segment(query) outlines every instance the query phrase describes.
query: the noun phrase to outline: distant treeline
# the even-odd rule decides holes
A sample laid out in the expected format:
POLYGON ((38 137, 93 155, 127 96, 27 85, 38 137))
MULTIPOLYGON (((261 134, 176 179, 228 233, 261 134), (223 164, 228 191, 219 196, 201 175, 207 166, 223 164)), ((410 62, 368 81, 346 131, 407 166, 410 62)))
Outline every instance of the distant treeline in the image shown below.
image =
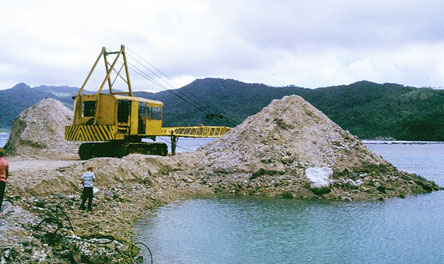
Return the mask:
MULTIPOLYGON (((340 126, 361 138, 369 139, 380 138, 392 138, 402 140, 429 140, 444 141, 444 91, 425 88, 406 87, 398 84, 379 84, 363 81, 348 85, 330 87, 314 89, 309 89, 292 86, 282 87, 272 87, 261 84, 249 84, 234 80, 216 79, 209 78, 197 80, 188 85, 176 90, 163 91, 158 93, 136 92, 135 95, 164 102, 164 126, 207 125, 219 125, 234 126, 249 116, 258 112, 272 100, 293 94, 300 95, 323 112, 340 126), (186 102, 178 97, 184 98, 186 102)), ((5 90, 0 90, 0 128, 9 128, 15 116, 28 107, 47 97, 58 99, 67 106, 72 108, 73 103, 72 96, 77 92, 77 88, 71 87, 53 87, 43 86, 31 88, 25 84, 19 84, 12 88, 5 90)))

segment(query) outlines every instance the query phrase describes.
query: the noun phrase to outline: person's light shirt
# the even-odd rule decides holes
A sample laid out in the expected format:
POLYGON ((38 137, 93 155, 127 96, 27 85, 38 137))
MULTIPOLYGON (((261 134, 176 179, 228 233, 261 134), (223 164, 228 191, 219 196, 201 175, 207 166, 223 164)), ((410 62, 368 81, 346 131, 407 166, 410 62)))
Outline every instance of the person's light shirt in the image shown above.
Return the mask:
POLYGON ((82 178, 84 182, 84 187, 93 187, 93 181, 95 178, 95 174, 92 172, 84 172, 82 176, 82 178))

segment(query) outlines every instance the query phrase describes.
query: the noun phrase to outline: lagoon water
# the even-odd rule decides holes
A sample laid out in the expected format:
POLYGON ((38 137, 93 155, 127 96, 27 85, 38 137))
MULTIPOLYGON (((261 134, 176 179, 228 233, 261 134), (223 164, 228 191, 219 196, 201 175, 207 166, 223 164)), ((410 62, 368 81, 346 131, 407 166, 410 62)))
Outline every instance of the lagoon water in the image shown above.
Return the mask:
MULTIPOLYGON (((179 152, 193 151, 197 149, 200 145, 210 142, 215 139, 209 138, 196 139, 190 138, 180 138, 177 147, 176 151, 179 152)), ((7 132, 1 132, 0 130, 0 147, 5 147, 3 146, 7 143, 10 134, 7 132)), ((165 142, 168 146, 169 152, 171 149, 170 142, 170 138, 168 137, 158 137, 158 141, 161 142, 165 142)))
MULTIPOLYGON (((134 231, 136 240, 148 244, 153 252, 155 263, 444 263, 444 191, 409 197, 405 199, 396 198, 377 202, 323 202, 243 197, 201 199, 181 201, 156 209, 138 223, 134 231)), ((381 155, 400 169, 419 174, 444 186, 444 144, 382 144, 376 141, 368 141, 366 145, 373 151, 381 155)), ((144 251, 145 259, 149 259, 148 253, 144 251)))
POLYGON ((4 147, 4 146, 7 142, 9 137, 9 133, 5 132, 0 132, 0 148, 3 147, 4 147))

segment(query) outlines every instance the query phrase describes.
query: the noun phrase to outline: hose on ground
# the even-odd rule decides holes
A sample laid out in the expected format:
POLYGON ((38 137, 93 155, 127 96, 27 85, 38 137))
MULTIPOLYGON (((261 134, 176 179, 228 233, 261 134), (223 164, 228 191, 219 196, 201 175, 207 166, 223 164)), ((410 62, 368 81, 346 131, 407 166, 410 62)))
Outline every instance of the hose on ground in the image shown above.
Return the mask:
MULTIPOLYGON (((49 213, 47 217, 40 221, 36 226, 31 228, 33 229, 47 232, 43 235, 50 243, 57 243, 62 239, 66 239, 89 243, 91 244, 106 245, 116 241, 123 244, 122 242, 118 240, 111 236, 101 235, 93 238, 98 239, 106 239, 109 241, 91 241, 90 238, 84 238, 77 235, 73 226, 70 218, 62 206, 56 204, 56 209, 49 213), (56 225, 56 229, 54 231, 46 230, 42 230, 42 227, 45 222, 48 225, 56 225), (61 234, 63 229, 71 230, 74 235, 74 238, 66 234, 61 234), (63 220, 67 221, 69 225, 65 225, 63 220)), ((129 250, 126 255, 130 257, 136 264, 140 264, 141 263, 133 253, 133 249, 138 245, 142 245, 149 252, 150 258, 150 263, 154 264, 152 251, 150 249, 147 245, 141 242, 137 242, 130 245, 129 250)))

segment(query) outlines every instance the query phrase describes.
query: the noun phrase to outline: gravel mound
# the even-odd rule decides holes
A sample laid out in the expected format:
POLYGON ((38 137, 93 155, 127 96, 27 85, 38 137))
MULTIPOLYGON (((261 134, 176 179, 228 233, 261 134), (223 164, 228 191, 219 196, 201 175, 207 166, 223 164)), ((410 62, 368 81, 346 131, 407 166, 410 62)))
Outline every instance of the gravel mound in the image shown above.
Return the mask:
POLYGON ((357 137, 342 129, 320 111, 300 97, 294 95, 285 97, 280 100, 274 100, 259 113, 248 118, 221 138, 197 149, 204 155, 199 165, 194 168, 194 174, 204 183, 212 186, 216 193, 227 193, 265 195, 273 197, 296 198, 314 198, 349 201, 354 200, 374 200, 427 192, 440 189, 437 185, 419 176, 399 171, 389 163, 367 149, 357 137))
POLYGON ((78 148, 79 144, 64 140, 64 127, 71 124, 73 112, 58 101, 53 99, 48 98, 43 100, 29 108, 25 110, 19 115, 15 119, 13 123, 9 140, 5 147, 6 151, 9 155, 19 156, 27 158, 77 158, 78 148))
POLYGON ((353 170, 361 167, 365 164, 374 164, 378 165, 386 163, 382 158, 368 150, 357 137, 342 129, 316 108, 299 96, 294 95, 285 97, 280 100, 274 100, 258 114, 249 117, 241 124, 223 136, 220 140, 214 141, 198 149, 206 154, 205 166, 217 171, 225 171, 231 173, 254 172, 261 169, 269 171, 284 172, 289 169, 304 167, 329 167, 336 171, 342 171, 346 169, 353 170))

